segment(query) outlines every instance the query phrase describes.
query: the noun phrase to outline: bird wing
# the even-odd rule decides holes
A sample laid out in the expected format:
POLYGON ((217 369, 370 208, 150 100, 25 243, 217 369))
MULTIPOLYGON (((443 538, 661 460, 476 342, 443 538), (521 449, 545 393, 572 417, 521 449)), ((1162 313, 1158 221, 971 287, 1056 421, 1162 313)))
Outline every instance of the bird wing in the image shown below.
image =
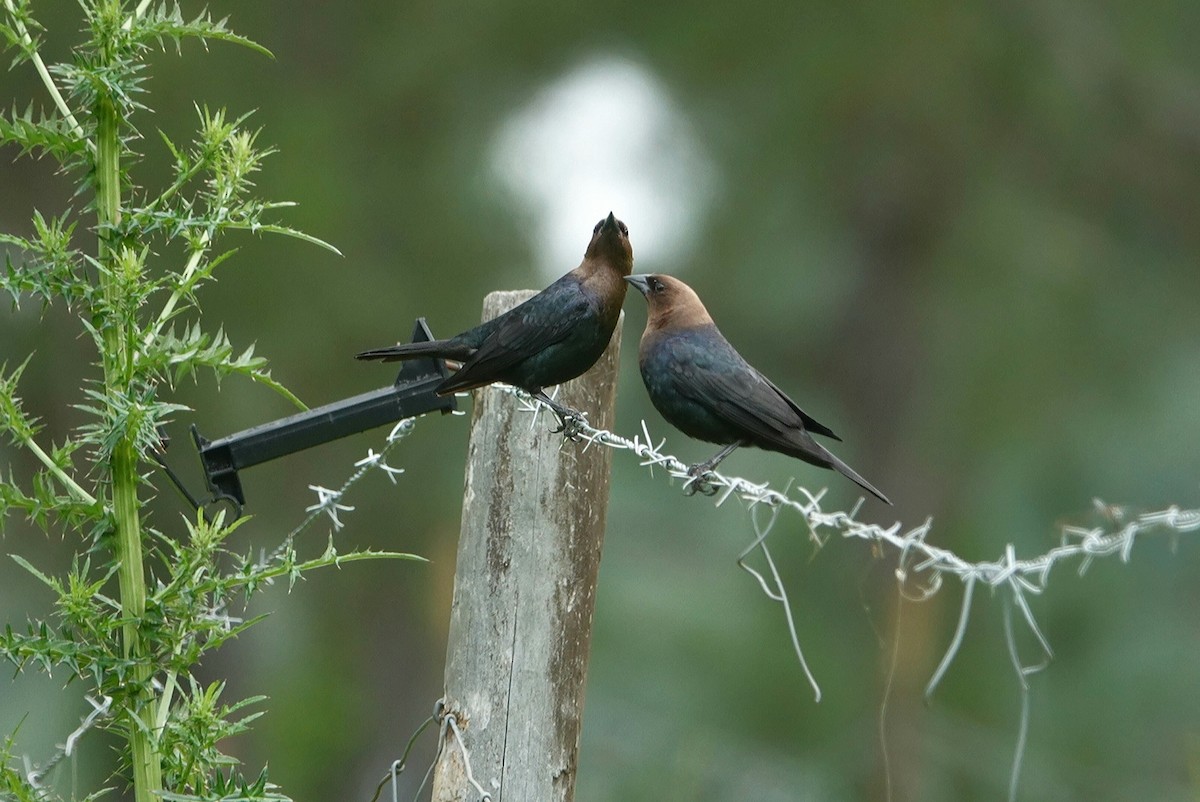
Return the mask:
POLYGON ((806 413, 788 396, 768 378, 759 373, 759 377, 763 379, 791 408, 797 414, 801 417, 805 427, 809 432, 823 435, 837 441, 842 442, 841 438, 826 426, 817 421, 806 413))
POLYGON ((520 362, 565 339, 589 308, 588 298, 579 290, 578 283, 566 282, 560 279, 537 295, 501 316, 492 332, 458 371, 438 388, 440 393, 472 389, 498 380, 503 372, 520 362))
POLYGON ((794 438, 798 428, 840 440, 831 430, 808 415, 773 383, 747 362, 725 341, 717 347, 689 351, 678 364, 681 375, 680 390, 692 400, 747 432, 752 438, 786 442, 794 438))

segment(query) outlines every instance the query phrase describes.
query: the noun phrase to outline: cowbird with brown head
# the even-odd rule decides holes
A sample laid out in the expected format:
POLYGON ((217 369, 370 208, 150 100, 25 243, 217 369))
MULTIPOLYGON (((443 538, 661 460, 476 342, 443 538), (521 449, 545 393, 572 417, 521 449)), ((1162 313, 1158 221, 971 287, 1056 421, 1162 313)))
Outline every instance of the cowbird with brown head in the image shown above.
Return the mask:
POLYGON ((565 429, 568 417, 578 420, 579 414, 551 400, 543 389, 568 381, 587 371, 601 357, 615 329, 627 288, 623 279, 632 273, 633 254, 627 226, 611 213, 596 224, 581 264, 520 305, 495 318, 448 339, 404 344, 360 352, 356 359, 391 361, 430 356, 462 362, 461 368, 435 388, 439 395, 469 390, 501 381, 525 390, 554 409, 565 429))
POLYGON ((700 478, 740 446, 751 446, 783 453, 820 467, 835 470, 889 505, 888 498, 813 438, 813 433, 841 440, 828 428, 811 417, 760 372, 751 366, 722 335, 696 293, 682 281, 665 275, 634 275, 624 278, 646 297, 649 309, 648 321, 639 345, 639 368, 652 403, 668 422, 691 437, 725 446, 709 460, 689 467, 689 474, 700 478))

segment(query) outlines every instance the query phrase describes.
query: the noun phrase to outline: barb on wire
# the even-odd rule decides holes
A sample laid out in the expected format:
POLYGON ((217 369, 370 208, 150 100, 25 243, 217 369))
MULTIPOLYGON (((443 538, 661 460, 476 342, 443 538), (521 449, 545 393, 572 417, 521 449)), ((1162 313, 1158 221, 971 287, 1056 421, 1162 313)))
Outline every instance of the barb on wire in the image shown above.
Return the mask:
POLYGON ((335 530, 339 530, 344 526, 337 514, 342 511, 348 512, 354 511, 355 507, 339 503, 344 491, 334 490, 315 485, 308 485, 309 489, 317 493, 318 497, 317 503, 306 508, 306 512, 315 513, 325 512, 332 521, 335 530))

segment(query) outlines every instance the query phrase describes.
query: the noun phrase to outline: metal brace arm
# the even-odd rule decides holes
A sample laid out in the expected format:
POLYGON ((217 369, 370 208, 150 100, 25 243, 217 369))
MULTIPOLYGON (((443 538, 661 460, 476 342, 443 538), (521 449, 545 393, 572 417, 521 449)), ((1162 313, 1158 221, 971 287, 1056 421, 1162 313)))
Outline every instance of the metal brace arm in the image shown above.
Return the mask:
MULTIPOLYGON (((242 469, 346 436, 400 420, 438 410, 444 414, 458 409, 454 395, 439 396, 433 391, 450 373, 444 361, 433 356, 405 361, 393 386, 365 393, 258 426, 212 441, 200 435, 195 425, 190 428, 198 450, 207 484, 214 500, 233 502, 239 510, 246 500, 237 471, 242 469)), ((412 342, 426 342, 434 339, 423 318, 418 318, 414 327, 412 342)))

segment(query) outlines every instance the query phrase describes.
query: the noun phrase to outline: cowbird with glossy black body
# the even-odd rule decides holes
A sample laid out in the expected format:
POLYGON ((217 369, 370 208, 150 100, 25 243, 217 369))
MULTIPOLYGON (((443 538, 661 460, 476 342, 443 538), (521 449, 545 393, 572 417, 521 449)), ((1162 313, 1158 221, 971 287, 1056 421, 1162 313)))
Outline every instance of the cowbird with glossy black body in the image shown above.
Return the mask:
POLYGON ((597 223, 580 265, 525 302, 499 316, 451 338, 429 342, 403 344, 361 352, 357 359, 391 361, 430 356, 462 362, 462 367, 435 388, 439 395, 469 390, 500 381, 521 388, 551 407, 565 429, 569 418, 578 419, 580 414, 550 399, 543 389, 568 381, 587 371, 602 355, 617 324, 627 287, 623 279, 631 274, 633 257, 627 226, 611 214, 597 223))
POLYGON ((681 280, 661 275, 635 275, 625 278, 646 297, 649 309, 647 324, 639 345, 639 368, 652 403, 668 422, 691 437, 725 446, 712 458, 689 468, 689 474, 698 477, 712 470, 738 446, 751 446, 783 453, 820 467, 836 470, 881 500, 891 503, 883 494, 813 438, 813 433, 840 440, 831 430, 805 413, 800 407, 742 357, 723 336, 695 292, 681 280))

